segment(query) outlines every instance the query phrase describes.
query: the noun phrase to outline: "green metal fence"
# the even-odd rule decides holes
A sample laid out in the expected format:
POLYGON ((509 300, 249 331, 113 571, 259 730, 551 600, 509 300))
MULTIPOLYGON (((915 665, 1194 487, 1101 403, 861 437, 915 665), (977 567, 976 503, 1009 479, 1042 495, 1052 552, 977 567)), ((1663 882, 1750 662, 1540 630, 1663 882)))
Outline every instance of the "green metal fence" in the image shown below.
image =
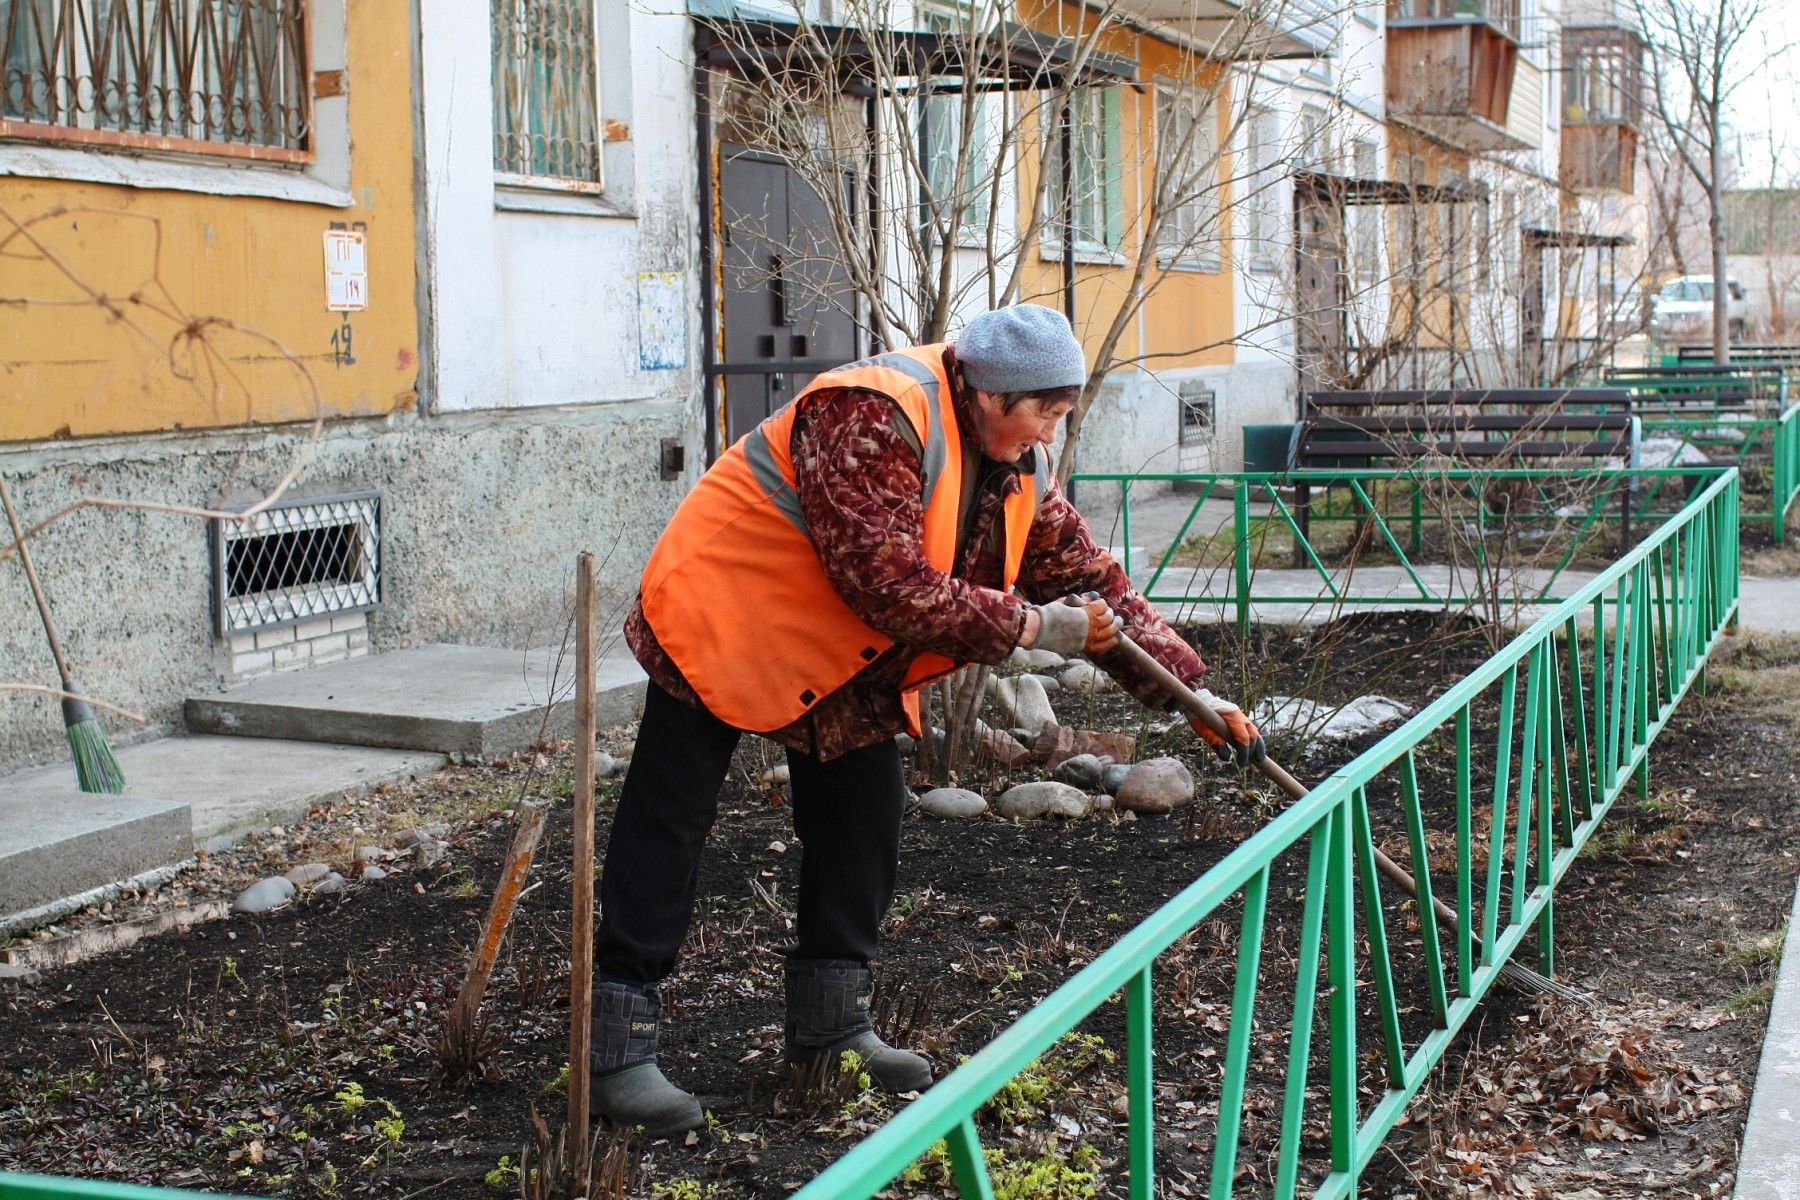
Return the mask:
POLYGON ((207 1193, 87 1180, 19 1174, 0 1173, 0 1200, 188 1200, 207 1193))
POLYGON ((1240 907, 1240 935, 1211 1166, 1211 1196, 1228 1198, 1235 1190, 1255 1020, 1266 1024, 1273 1001, 1259 981, 1274 867, 1289 852, 1304 859, 1291 1025, 1278 1085, 1279 1138, 1265 1162, 1277 1196, 1353 1197, 1362 1171, 1512 955, 1534 930, 1542 967, 1552 967, 1555 888, 1608 810, 1633 781, 1646 792, 1650 744, 1703 668, 1708 652, 1736 618, 1738 477, 1728 470, 1670 520, 1396 731, 1284 811, 797 1194, 800 1200, 857 1200, 874 1195, 941 1139, 946 1143, 961 1196, 976 1200, 993 1196, 977 1120, 985 1103, 1066 1034, 1122 993, 1128 1046, 1129 1196, 1147 1200, 1156 1192, 1155 966, 1161 953, 1229 904, 1240 907), (1419 892, 1397 898, 1374 867, 1374 818, 1390 812, 1397 807, 1419 892), (1414 944, 1394 933, 1398 900, 1429 913, 1439 892, 1454 893, 1456 933, 1421 921, 1414 944), (1432 858, 1434 823, 1450 824, 1454 871, 1432 858), (1328 1126, 1327 1148, 1303 1155, 1303 1126, 1309 1116, 1328 1126), (1366 1035, 1381 1047, 1379 1078, 1367 1080, 1358 1040, 1366 1035), (1375 1014, 1359 1029, 1357 1005, 1373 991, 1375 1014))
MULTIPOLYGON (((1755 417, 1725 412, 1714 416, 1660 416, 1643 418, 1642 426, 1644 437, 1666 436, 1690 443, 1705 451, 1715 462, 1728 463, 1747 470, 1766 468, 1770 474, 1767 508, 1763 507, 1761 489, 1746 493, 1741 519, 1747 524, 1769 523, 1773 539, 1778 543, 1786 537, 1789 513, 1800 490, 1800 404, 1792 404, 1775 416, 1755 417)), ((1672 511, 1664 487, 1649 488, 1636 503, 1635 513, 1643 519, 1659 517, 1672 511)))
POLYGON ((1119 525, 1124 569, 1143 580, 1140 588, 1154 604, 1187 605, 1199 599, 1233 612, 1240 632, 1248 629, 1254 605, 1482 608, 1491 606, 1498 591, 1532 602, 1555 601, 1561 574, 1602 526, 1617 519, 1622 505, 1629 501, 1641 531, 1672 515, 1641 512, 1650 500, 1689 496, 1730 469, 1717 466, 1589 470, 1435 468, 1418 463, 1408 470, 1340 469, 1282 473, 1134 474, 1085 473, 1073 477, 1078 488, 1110 483, 1120 489, 1119 525), (1133 489, 1140 484, 1168 482, 1194 487, 1198 493, 1168 546, 1149 564, 1133 554, 1133 489), (1296 509, 1282 494, 1301 481, 1315 489, 1312 523, 1360 521, 1371 529, 1370 549, 1347 562, 1330 566, 1304 533, 1296 509), (1490 557, 1489 542, 1534 526, 1561 532, 1561 549, 1527 572, 1490 557), (1197 566, 1184 564, 1194 553, 1189 542, 1210 495, 1227 488, 1232 511, 1229 534, 1203 527, 1197 537, 1229 552, 1229 562, 1197 566), (1425 527, 1452 521, 1465 525, 1460 563, 1451 569, 1420 562, 1425 527), (1271 531, 1291 539, 1304 565, 1301 578, 1282 572, 1273 585, 1257 560, 1260 541, 1271 531), (1484 492, 1527 493, 1537 512, 1496 512, 1484 492), (1370 590, 1370 567, 1397 567, 1405 581, 1398 589, 1370 590))

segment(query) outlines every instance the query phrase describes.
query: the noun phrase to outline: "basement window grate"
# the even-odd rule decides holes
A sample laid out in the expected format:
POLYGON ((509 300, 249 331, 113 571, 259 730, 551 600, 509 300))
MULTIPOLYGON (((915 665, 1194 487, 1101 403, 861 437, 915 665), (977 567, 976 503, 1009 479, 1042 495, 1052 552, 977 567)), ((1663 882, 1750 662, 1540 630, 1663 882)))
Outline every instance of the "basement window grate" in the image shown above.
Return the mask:
POLYGON ((1179 419, 1178 444, 1185 447, 1208 444, 1213 438, 1215 426, 1215 391, 1190 383, 1182 383, 1179 389, 1179 419))
POLYGON ((360 492, 281 503, 242 521, 220 519, 213 522, 213 579, 218 633, 223 636, 293 624, 325 616, 372 610, 380 604, 380 493, 360 492))

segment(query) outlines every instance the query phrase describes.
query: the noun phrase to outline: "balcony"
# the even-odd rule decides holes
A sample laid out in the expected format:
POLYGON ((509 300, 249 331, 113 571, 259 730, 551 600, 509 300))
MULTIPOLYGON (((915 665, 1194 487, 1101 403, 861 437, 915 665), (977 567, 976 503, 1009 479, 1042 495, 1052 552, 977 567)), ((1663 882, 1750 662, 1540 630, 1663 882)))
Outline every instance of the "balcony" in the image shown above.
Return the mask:
POLYGON ((1638 126, 1641 111, 1643 44, 1634 30, 1617 26, 1570 26, 1562 30, 1563 75, 1559 177, 1564 187, 1579 194, 1629 193, 1634 192, 1638 126))
POLYGON ((1518 65, 1520 20, 1517 0, 1389 0, 1386 72, 1387 104, 1390 117, 1449 143, 1477 152, 1525 149, 1530 147, 1508 131, 1508 118, 1518 65))
POLYGON ((1262 0, 1122 0, 1119 10, 1158 29, 1167 30, 1186 38, 1197 48, 1217 47, 1218 57, 1249 61, 1268 59, 1316 59, 1331 55, 1341 18, 1339 5, 1329 0, 1284 0, 1275 4, 1262 0))

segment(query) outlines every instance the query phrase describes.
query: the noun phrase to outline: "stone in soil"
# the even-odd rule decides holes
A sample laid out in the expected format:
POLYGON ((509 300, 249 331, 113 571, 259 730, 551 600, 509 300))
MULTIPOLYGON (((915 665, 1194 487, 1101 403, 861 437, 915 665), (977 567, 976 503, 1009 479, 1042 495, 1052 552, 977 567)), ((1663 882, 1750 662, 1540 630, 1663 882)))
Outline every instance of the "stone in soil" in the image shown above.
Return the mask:
POLYGON ((1054 779, 1086 790, 1100 787, 1107 764, 1093 754, 1080 754, 1065 759, 1053 769, 1054 779))
POLYGON ((1253 718, 1264 733, 1283 733, 1310 734, 1315 742, 1352 740, 1403 723, 1416 710, 1398 701, 1372 694, 1358 697, 1341 706, 1333 707, 1316 701, 1273 695, 1258 705, 1253 718))
POLYGON ((328 895, 342 892, 347 887, 347 880, 337 872, 333 871, 314 885, 310 890, 315 895, 328 895))
POLYGON ((307 863, 295 867, 286 872, 284 878, 297 887, 304 887, 316 883, 333 873, 329 865, 322 863, 307 863))
POLYGON ((396 837, 396 844, 402 848, 410 848, 422 842, 431 841, 441 838, 447 831, 447 825, 433 823, 406 830, 396 837))
POLYGON ((296 893, 296 886, 283 876, 272 876, 259 881, 243 890, 233 902, 232 911, 251 914, 267 912, 290 901, 296 893))
POLYGON ((1164 757, 1151 759, 1133 765, 1118 789, 1116 796, 1118 807, 1135 812, 1153 814, 1167 813, 1192 803, 1195 795, 1195 782, 1187 766, 1178 760, 1164 757))
POLYGON ((413 846, 414 861, 417 866, 428 867, 440 862, 445 856, 446 850, 442 843, 432 840, 424 840, 413 846))
POLYGON ((1030 731, 1035 737, 1045 726, 1057 724, 1057 711, 1049 706, 1049 693, 1044 692, 1044 682, 1034 675, 1022 675, 1016 680, 1011 680, 1013 687, 1012 723, 1030 731))
POLYGON ((985 799, 977 793, 966 789, 946 787, 933 789, 920 796, 917 803, 920 810, 934 816, 952 820, 973 818, 987 811, 988 805, 985 799))
POLYGON ((1116 796, 1118 791, 1128 776, 1131 769, 1130 764, 1114 763, 1106 766, 1102 773, 1101 786, 1108 794, 1116 796))
POLYGON ((1042 648, 1031 648, 1024 652, 1025 661, 1032 670, 1055 670, 1064 667, 1067 661, 1063 656, 1042 648))
POLYGON ((790 767, 785 763, 781 763, 761 773, 758 780, 764 788, 768 789, 788 785, 790 781, 790 767))
POLYGON ((618 766, 617 760, 611 755, 605 752, 597 752, 594 762, 595 778, 600 779, 605 779, 611 776, 618 766))
POLYGON ((978 745, 982 752, 1007 767, 1015 767, 1031 759, 1033 752, 1010 734, 1002 730, 982 729, 979 733, 978 745))
POLYGON ((994 801, 994 810, 1001 816, 1020 819, 1034 819, 1049 817, 1079 818, 1087 815, 1092 807, 1090 798, 1081 789, 1056 781, 1040 781, 1013 786, 994 801))
POLYGON ((1032 677, 1037 680, 1047 693, 1055 693, 1060 691, 1062 686, 1059 679, 1054 675, 1039 673, 1034 673, 1032 677))
POLYGON ((1084 661, 1075 661, 1067 666, 1059 675, 1061 686, 1072 691, 1081 692, 1107 688, 1112 684, 1110 676, 1090 662, 1084 661))
POLYGON ((388 878, 388 872, 372 863, 363 867, 360 878, 364 881, 371 882, 382 880, 388 878))
POLYGON ((389 857, 388 852, 381 847, 366 845, 356 849, 355 857, 356 861, 364 863, 372 863, 381 861, 389 857))

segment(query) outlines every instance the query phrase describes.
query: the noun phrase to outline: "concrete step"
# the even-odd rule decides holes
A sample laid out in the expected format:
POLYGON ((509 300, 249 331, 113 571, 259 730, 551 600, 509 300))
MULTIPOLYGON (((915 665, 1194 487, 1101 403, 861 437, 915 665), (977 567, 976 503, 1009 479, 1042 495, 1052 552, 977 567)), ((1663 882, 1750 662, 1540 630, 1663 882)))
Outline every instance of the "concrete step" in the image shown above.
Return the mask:
POLYGON ((128 793, 139 790, 181 801, 191 806, 194 842, 215 850, 248 832, 294 820, 316 805, 368 791, 380 784, 403 782, 436 772, 448 761, 442 754, 280 739, 262 739, 252 744, 236 737, 192 736, 163 739, 120 750, 119 759, 128 779, 128 793))
MULTIPOLYGON (((455 645, 430 645, 254 679, 215 695, 190 697, 186 702, 187 725, 197 733, 335 743, 426 751, 474 759, 488 759, 516 752, 544 736, 565 737, 574 724, 573 663, 555 647, 523 651, 455 645)), ((641 708, 645 676, 622 643, 601 659, 597 684, 598 721, 602 726, 635 720, 641 708)))
POLYGON ((217 850, 249 831, 292 820, 318 804, 434 772, 447 762, 442 754, 268 739, 251 744, 237 738, 200 736, 168 738, 119 749, 116 754, 128 783, 122 796, 94 796, 78 791, 72 766, 65 763, 0 777, 0 927, 31 922, 15 919, 39 909, 47 920, 75 906, 71 899, 191 859, 197 844, 217 850))
POLYGON ((0 919, 37 910, 63 899, 173 865, 193 856, 192 807, 183 800, 134 788, 123 795, 91 795, 78 791, 72 764, 61 764, 0 777, 0 919))

